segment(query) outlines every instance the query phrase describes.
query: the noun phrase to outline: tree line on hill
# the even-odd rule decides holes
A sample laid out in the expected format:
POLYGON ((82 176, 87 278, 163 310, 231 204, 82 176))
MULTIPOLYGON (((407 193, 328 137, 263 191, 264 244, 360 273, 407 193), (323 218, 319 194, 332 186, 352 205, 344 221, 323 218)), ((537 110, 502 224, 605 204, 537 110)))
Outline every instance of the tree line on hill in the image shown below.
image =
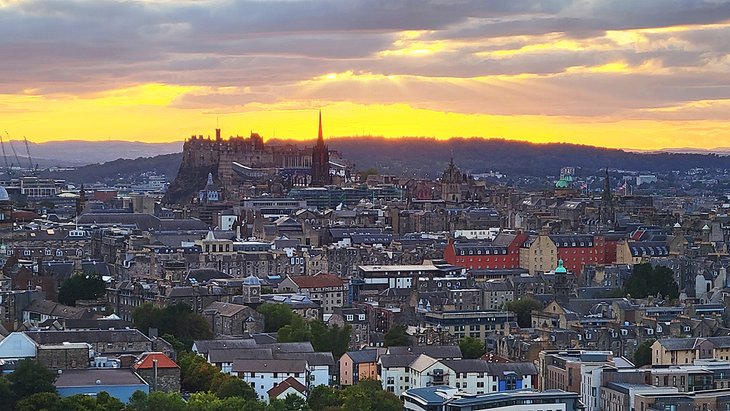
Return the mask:
MULTIPOLYGON (((557 175, 561 167, 574 166, 586 174, 599 174, 602 168, 655 172, 685 171, 694 168, 730 168, 730 156, 715 154, 683 153, 641 153, 583 145, 558 143, 538 144, 500 139, 466 138, 454 138, 446 140, 412 137, 393 139, 363 136, 331 139, 328 143, 330 148, 339 151, 360 170, 374 169, 386 174, 438 177, 448 164, 452 154, 456 164, 464 171, 477 173, 494 170, 517 176, 534 176, 557 175)), ((41 174, 80 183, 114 182, 120 179, 138 178, 144 173, 152 171, 158 174, 166 174, 171 181, 177 175, 182 159, 182 152, 134 159, 122 159, 79 167, 75 170, 41 174)), ((292 141, 299 146, 309 146, 312 142, 292 141)), ((276 141, 268 144, 284 143, 288 141, 276 141)), ((201 187, 205 184, 204 178, 200 183, 201 187)))

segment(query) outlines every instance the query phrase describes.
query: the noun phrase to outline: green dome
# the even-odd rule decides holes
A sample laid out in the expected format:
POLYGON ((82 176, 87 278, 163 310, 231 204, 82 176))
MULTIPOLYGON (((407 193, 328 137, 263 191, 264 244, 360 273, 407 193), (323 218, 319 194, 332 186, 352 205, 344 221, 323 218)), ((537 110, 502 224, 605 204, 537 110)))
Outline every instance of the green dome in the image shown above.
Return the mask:
POLYGON ((554 270, 555 274, 567 274, 567 269, 564 267, 562 258, 558 262, 558 267, 554 270))
POLYGON ((555 183, 556 188, 569 188, 572 186, 573 180, 572 176, 568 175, 567 175, 565 176, 564 176, 555 183))

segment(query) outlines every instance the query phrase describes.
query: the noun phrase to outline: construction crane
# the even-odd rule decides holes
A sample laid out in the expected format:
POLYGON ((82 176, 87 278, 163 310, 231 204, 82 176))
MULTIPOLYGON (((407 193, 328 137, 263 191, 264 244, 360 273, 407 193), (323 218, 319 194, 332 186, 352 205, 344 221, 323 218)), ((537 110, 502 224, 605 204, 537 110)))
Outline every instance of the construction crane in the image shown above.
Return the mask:
POLYGON ((7 131, 6 130, 6 135, 8 139, 8 142, 12 150, 18 166, 22 168, 21 162, 20 161, 16 150, 15 149, 11 139, 7 131))
POLYGON ((2 148, 2 152, 6 168, 6 171, 8 175, 12 175, 12 170, 8 162, 8 161, 5 148, 4 141, 1 134, 0 135, 0 147, 2 148))
POLYGON ((27 138, 27 137, 24 136, 24 138, 25 146, 28 158, 29 168, 30 171, 34 170, 34 169, 30 152, 29 145, 27 138))

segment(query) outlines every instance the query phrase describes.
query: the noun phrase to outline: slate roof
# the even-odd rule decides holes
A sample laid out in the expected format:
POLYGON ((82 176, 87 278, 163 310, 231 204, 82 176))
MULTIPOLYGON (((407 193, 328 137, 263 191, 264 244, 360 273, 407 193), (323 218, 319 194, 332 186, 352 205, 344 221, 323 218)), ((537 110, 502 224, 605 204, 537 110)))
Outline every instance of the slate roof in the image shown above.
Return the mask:
POLYGON ((301 393, 305 393, 307 388, 294 378, 290 376, 283 380, 282 382, 268 390, 267 393, 270 398, 276 398, 284 392, 289 388, 293 388, 301 393))
POLYGON ((249 309, 249 307, 242 305, 230 303, 220 302, 212 302, 209 306, 204 309, 204 312, 209 313, 216 313, 222 316, 227 317, 233 316, 245 310, 249 309))
POLYGON ((301 373, 306 372, 307 360, 288 360, 266 359, 259 359, 257 360, 234 360, 232 367, 232 371, 237 372, 259 372, 272 373, 276 372, 301 373))
POLYGON ((274 358, 284 360, 293 360, 302 359, 307 361, 310 366, 326 366, 331 367, 335 365, 335 361, 331 352, 274 352, 274 358))
POLYGON ((409 367, 412 362, 419 356, 415 354, 394 355, 390 354, 385 354, 381 355, 379 360, 382 366, 386 368, 401 367, 409 367))
POLYGON ((196 219, 161 219, 151 214, 139 213, 85 213, 78 217, 78 224, 83 225, 114 226, 112 225, 129 226, 144 231, 204 230, 208 228, 204 222, 196 219))
POLYGON ((665 349, 674 351, 675 350, 691 350, 695 347, 697 339, 693 338, 669 338, 665 339, 659 339, 658 341, 665 349))
POLYGON ((257 345, 255 339, 221 339, 217 340, 197 340, 193 342, 198 353, 207 355, 210 350, 214 350, 246 348, 253 348, 257 345))
POLYGON ((187 283, 192 283, 191 279, 194 279, 195 283, 204 284, 212 280, 217 279, 229 279, 233 278, 233 276, 217 270, 209 268, 199 268, 197 269, 190 269, 187 274, 185 279, 187 283))
POLYGON ((350 351, 346 353, 354 364, 367 363, 376 363, 378 356, 378 349, 364 349, 362 350, 354 351, 350 351))
POLYGON ((526 362, 518 362, 514 363, 487 363, 488 370, 490 375, 503 375, 508 372, 514 372, 520 376, 525 375, 537 375, 538 373, 536 366, 532 363, 526 362))
POLYGON ((212 349, 208 351, 208 358, 211 363, 231 363, 236 360, 251 359, 273 359, 272 350, 267 348, 230 348, 228 349, 212 349))
POLYGON ((489 371, 487 362, 483 360, 479 359, 462 359, 460 360, 441 360, 442 364, 458 373, 486 373, 489 371))
POLYGON ((413 347, 389 347, 387 353, 396 355, 413 354, 417 355, 424 354, 436 359, 449 358, 462 358, 462 354, 459 346, 417 346, 413 347))
POLYGON ((60 344, 64 342, 77 342, 96 343, 119 342, 149 342, 152 340, 136 329, 125 329, 121 330, 97 330, 89 331, 69 330, 59 331, 55 330, 43 331, 27 331, 24 333, 40 344, 60 344))
POLYGON ((311 342, 293 342, 289 343, 282 343, 264 344, 260 344, 259 347, 264 348, 270 348, 275 356, 278 353, 313 353, 314 351, 311 342))
POLYGON ((505 246, 500 246, 489 244, 459 243, 454 244, 456 255, 463 256, 469 255, 469 256, 492 255, 507 255, 509 249, 505 246))
POLYGON ((663 242, 630 242, 628 245, 632 256, 636 257, 651 256, 649 257, 665 256, 669 255, 669 247, 663 242))
POLYGON ((594 239, 592 235, 582 235, 562 234, 557 235, 550 235, 549 238, 555 243, 556 247, 560 248, 589 247, 593 247, 593 243, 594 239))
POLYGON ((23 311, 38 313, 59 318, 75 318, 79 319, 84 318, 92 318, 93 314, 83 308, 67 306, 62 304, 46 300, 33 300, 30 304, 23 309, 23 311))

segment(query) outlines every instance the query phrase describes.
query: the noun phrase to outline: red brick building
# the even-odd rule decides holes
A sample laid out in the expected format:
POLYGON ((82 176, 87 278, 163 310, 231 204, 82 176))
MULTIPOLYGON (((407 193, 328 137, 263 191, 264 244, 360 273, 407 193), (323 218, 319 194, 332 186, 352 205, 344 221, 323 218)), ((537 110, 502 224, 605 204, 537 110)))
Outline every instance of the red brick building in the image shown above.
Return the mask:
POLYGON ((470 269, 512 269, 520 267, 520 260, 519 255, 521 246, 528 238, 527 234, 523 233, 500 233, 493 241, 488 243, 476 242, 457 242, 450 240, 445 249, 444 254, 444 258, 448 263, 470 269))

